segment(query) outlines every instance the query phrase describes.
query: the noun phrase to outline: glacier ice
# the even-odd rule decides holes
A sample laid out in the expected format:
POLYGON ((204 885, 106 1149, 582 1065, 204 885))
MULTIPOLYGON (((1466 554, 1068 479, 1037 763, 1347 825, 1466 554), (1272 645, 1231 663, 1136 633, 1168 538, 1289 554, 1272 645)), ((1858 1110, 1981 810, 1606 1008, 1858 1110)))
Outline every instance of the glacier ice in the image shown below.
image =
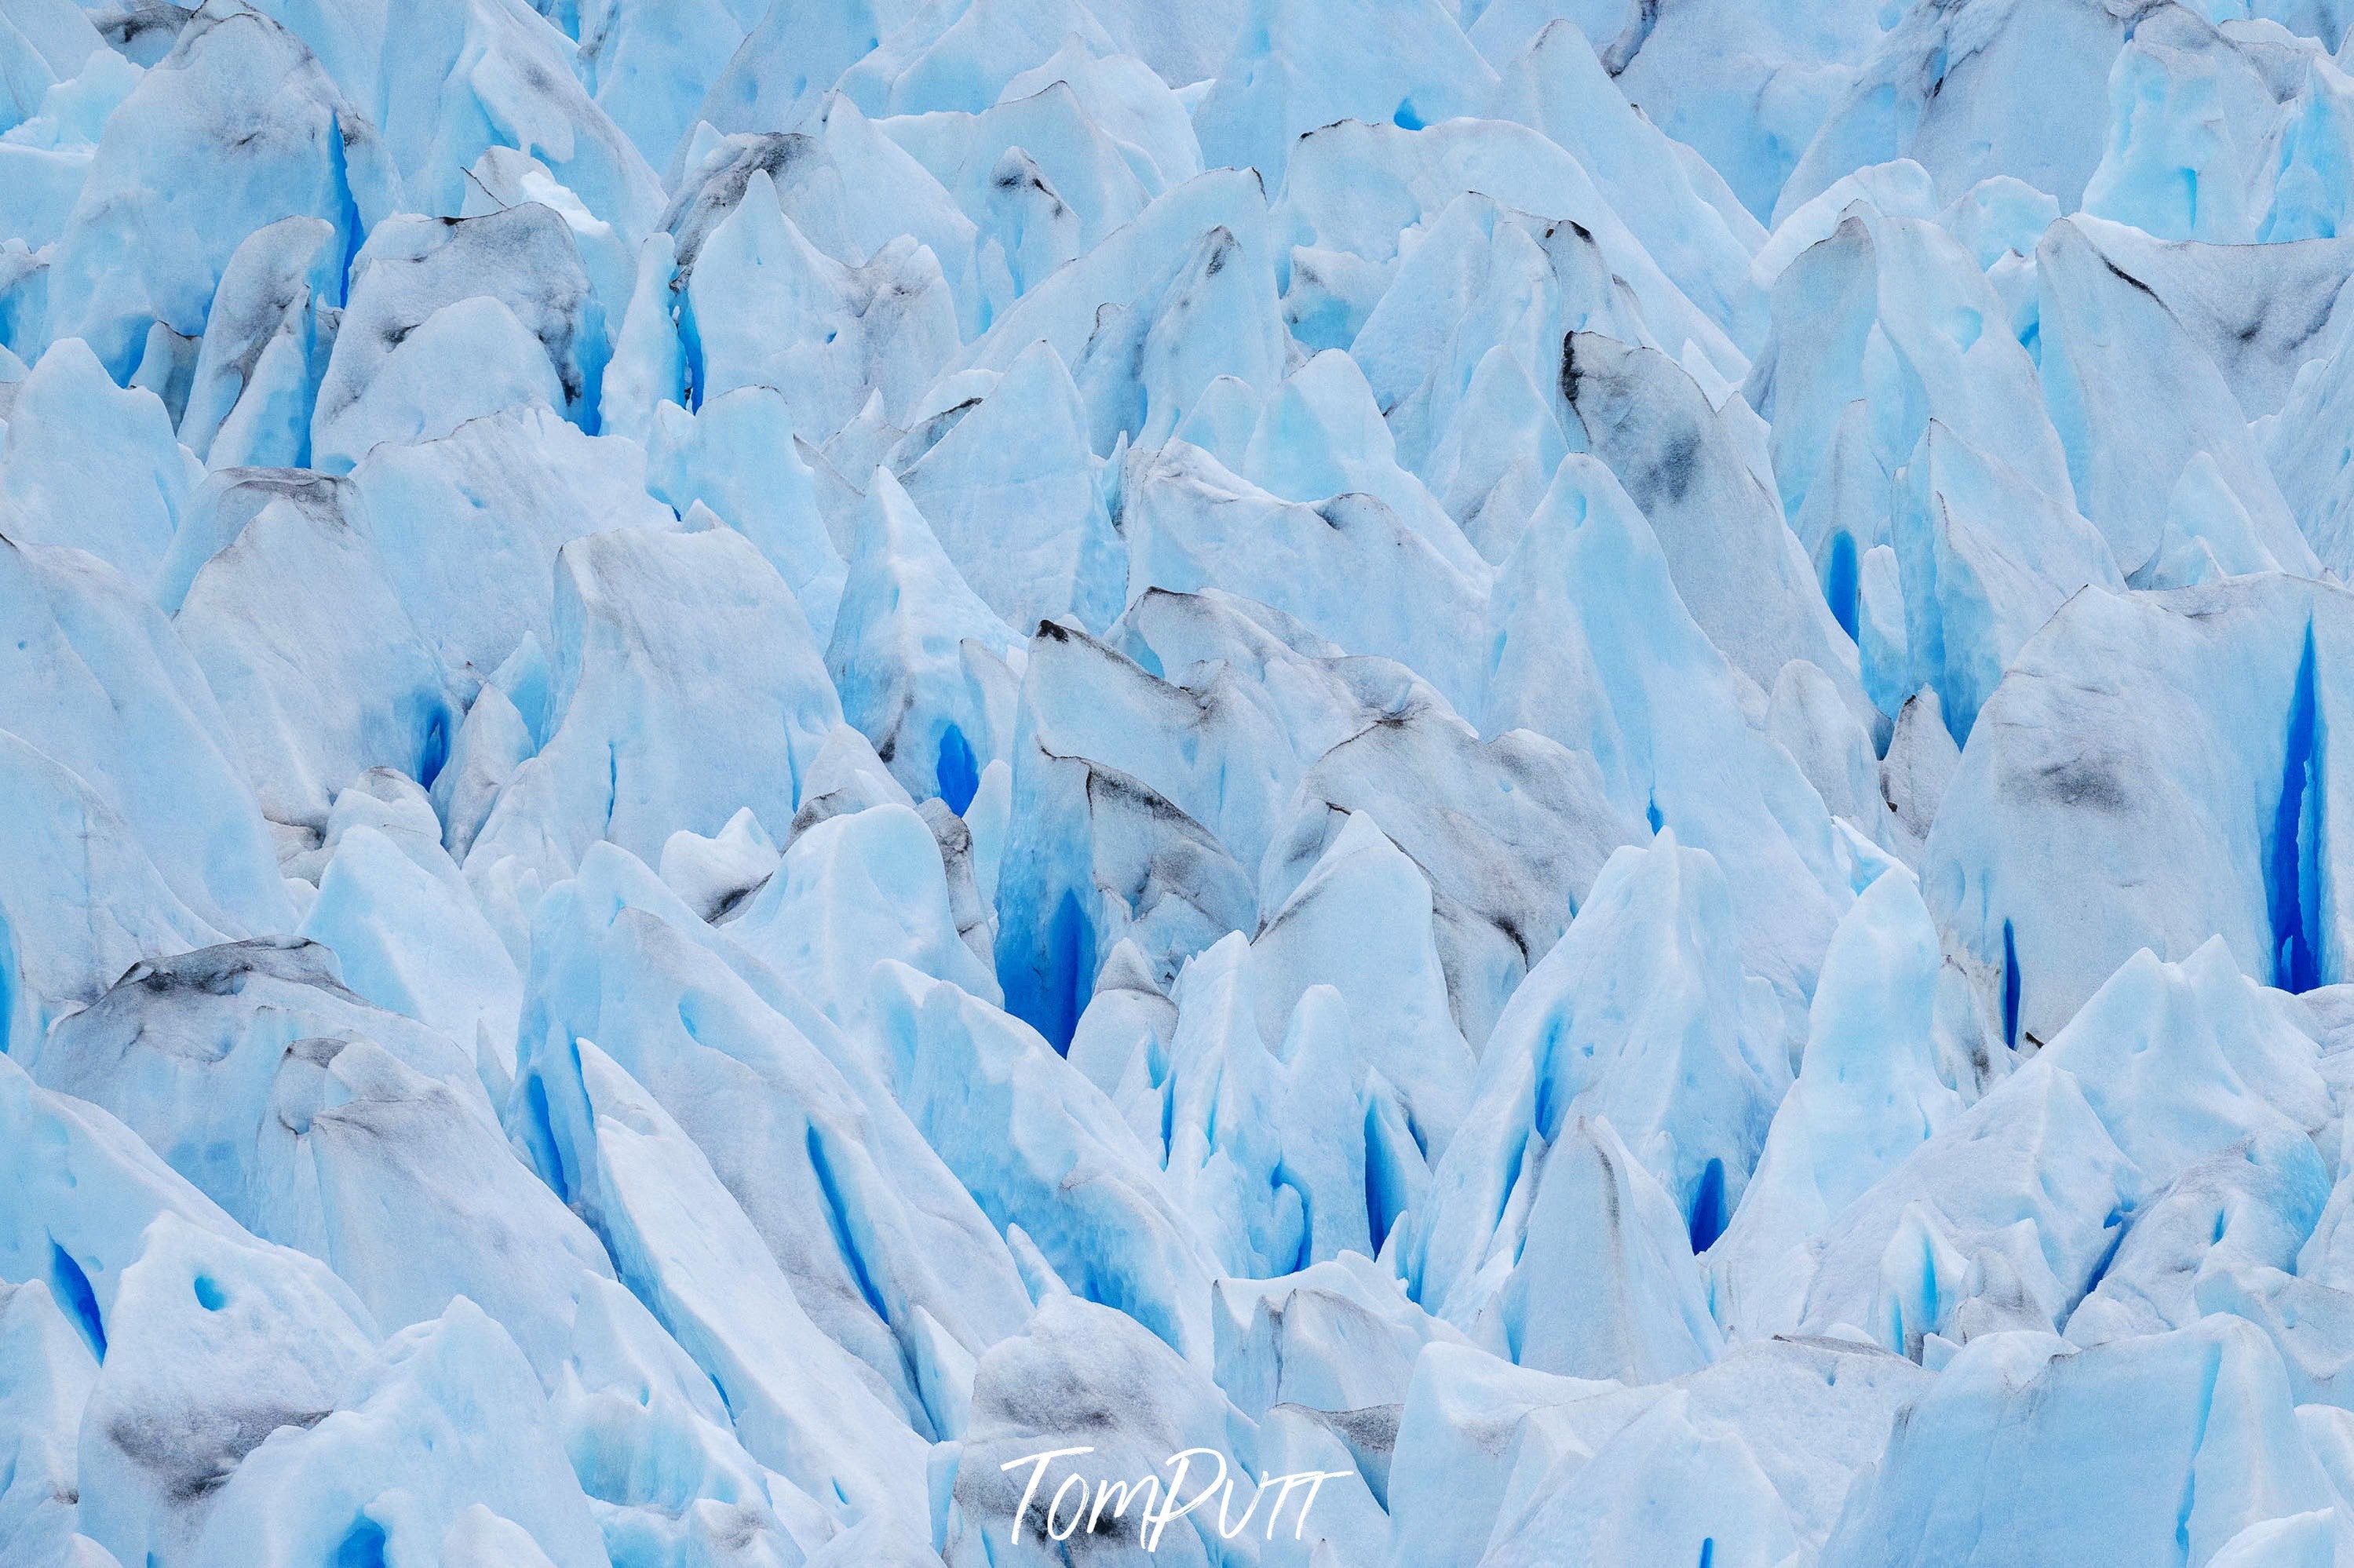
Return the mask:
POLYGON ((2354 630, 2354 5, 2335 0, 0 0, 0 1483, 5 1568, 970 1568, 1170 1561, 1225 1568, 1815 1568, 2070 1561, 2239 1568, 2354 1562, 2354 806, 2344 750, 2354 630))

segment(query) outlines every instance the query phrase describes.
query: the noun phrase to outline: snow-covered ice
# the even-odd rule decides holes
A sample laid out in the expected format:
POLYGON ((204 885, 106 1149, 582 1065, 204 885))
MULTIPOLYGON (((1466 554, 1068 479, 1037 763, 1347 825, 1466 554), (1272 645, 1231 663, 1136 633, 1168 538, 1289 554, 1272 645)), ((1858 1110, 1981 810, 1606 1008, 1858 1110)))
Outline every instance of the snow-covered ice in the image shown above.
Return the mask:
POLYGON ((0 1568, 1564 1568, 2354 1563, 2354 4, 2347 0, 0 0, 0 1568))

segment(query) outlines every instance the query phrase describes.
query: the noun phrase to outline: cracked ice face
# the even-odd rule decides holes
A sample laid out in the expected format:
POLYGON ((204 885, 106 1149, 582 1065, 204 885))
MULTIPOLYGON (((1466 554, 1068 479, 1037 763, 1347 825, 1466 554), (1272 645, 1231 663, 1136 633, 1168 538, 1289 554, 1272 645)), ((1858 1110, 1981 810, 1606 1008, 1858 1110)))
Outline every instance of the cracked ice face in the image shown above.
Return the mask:
POLYGON ((172 5, 0 0, 0 1563, 607 1568, 1190 1562, 1286 1568, 2338 1561, 2354 1552, 2354 1286, 2346 693, 2354 686, 2354 115, 2346 1, 1843 0, 584 0, 172 5))

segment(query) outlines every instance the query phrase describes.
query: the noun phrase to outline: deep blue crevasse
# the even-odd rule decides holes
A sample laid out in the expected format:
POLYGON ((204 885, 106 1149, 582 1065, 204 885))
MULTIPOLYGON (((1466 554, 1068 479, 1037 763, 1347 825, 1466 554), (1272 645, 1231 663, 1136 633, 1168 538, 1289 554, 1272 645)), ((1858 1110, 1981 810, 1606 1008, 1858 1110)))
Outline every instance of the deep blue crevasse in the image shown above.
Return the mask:
POLYGON ((2316 702, 2316 652, 2312 624, 2308 621, 2288 718, 2283 773, 2266 864, 2266 895, 2274 957, 2274 984, 2295 993, 2311 991, 2320 983, 2317 912, 2318 891, 2317 856, 2321 795, 2316 788, 2321 737, 2316 702))
POLYGON ((974 751, 958 726, 949 724, 940 737, 936 768, 936 778, 939 800, 960 817, 964 816, 979 787, 979 766, 974 751))

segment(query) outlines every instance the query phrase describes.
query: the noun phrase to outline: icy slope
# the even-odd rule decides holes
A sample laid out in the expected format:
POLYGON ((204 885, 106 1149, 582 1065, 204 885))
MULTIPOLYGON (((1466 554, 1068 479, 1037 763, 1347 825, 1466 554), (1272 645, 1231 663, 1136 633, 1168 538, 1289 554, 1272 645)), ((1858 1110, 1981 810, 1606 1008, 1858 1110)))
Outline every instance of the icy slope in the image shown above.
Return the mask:
POLYGON ((1165 1562, 1225 1568, 1802 1568, 2354 1564, 2354 3, 2342 0, 0 0, 0 1568, 993 1568, 1165 1562))

